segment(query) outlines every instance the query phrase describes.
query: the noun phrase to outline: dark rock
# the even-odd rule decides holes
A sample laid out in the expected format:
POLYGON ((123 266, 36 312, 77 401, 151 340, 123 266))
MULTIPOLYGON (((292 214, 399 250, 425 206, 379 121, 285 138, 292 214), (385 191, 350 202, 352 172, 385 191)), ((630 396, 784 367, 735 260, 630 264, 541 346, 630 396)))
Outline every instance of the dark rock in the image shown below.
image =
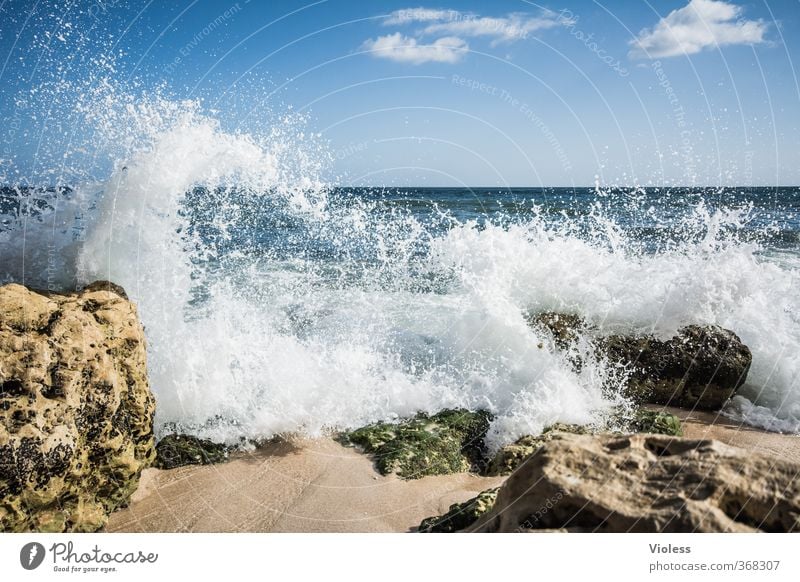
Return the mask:
POLYGON ((220 463, 228 460, 230 450, 225 445, 188 435, 172 434, 161 439, 156 446, 157 453, 154 466, 160 469, 170 469, 190 465, 204 465, 220 463))
POLYGON ((340 435, 343 442, 356 445, 374 456, 377 468, 383 474, 395 473, 402 477, 410 479, 437 474, 447 474, 471 470, 481 471, 485 462, 485 451, 483 442, 492 416, 484 411, 472 412, 460 409, 443 411, 431 416, 421 413, 413 418, 396 423, 377 423, 340 435))
POLYGON ((569 350, 578 340, 583 332, 592 328, 580 315, 551 312, 541 312, 543 313, 530 314, 526 315, 526 320, 530 326, 544 330, 550 333, 556 346, 562 350, 569 350))
POLYGON ((594 346, 594 357, 625 367, 629 374, 622 393, 637 403, 650 403, 702 410, 719 410, 745 381, 752 361, 751 353, 736 334, 718 326, 688 326, 680 329, 677 335, 667 340, 660 340, 651 336, 631 336, 619 335, 596 337, 597 330, 579 315, 546 312, 525 316, 531 326, 550 334, 556 347, 565 352, 569 362, 579 371, 587 354, 579 352, 576 348, 581 337, 594 346))
POLYGON ((665 341, 649 337, 636 338, 621 336, 611 336, 598 341, 598 350, 612 361, 630 366, 630 376, 625 388, 625 394, 638 402, 646 402, 702 410, 719 410, 745 381, 752 361, 751 352, 733 332, 716 326, 688 326, 680 330, 677 336, 665 341))

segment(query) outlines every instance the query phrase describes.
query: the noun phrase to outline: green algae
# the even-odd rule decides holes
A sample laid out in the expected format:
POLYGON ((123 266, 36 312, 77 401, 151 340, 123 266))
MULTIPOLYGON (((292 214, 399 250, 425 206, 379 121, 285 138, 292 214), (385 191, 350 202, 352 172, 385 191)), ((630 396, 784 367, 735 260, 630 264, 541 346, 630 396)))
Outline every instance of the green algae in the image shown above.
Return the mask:
POLYGON ((215 443, 211 441, 187 435, 170 434, 159 441, 156 447, 156 458, 153 466, 160 469, 172 469, 183 466, 192 465, 204 465, 220 463, 227 461, 229 456, 229 450, 226 445, 215 443))
POLYGON ((477 521, 482 515, 491 510, 495 503, 499 489, 496 487, 482 492, 473 498, 461 503, 452 504, 449 509, 444 515, 425 518, 418 527, 418 533, 451 533, 463 530, 477 521))
POLYGON ((384 475, 393 473, 407 479, 413 479, 431 475, 448 474, 473 470, 480 471, 485 464, 485 453, 483 441, 491 420, 491 415, 484 411, 473 412, 461 409, 443 411, 431 416, 421 413, 412 418, 396 423, 375 423, 341 435, 340 441, 361 447, 364 451, 373 455, 378 471, 384 475))

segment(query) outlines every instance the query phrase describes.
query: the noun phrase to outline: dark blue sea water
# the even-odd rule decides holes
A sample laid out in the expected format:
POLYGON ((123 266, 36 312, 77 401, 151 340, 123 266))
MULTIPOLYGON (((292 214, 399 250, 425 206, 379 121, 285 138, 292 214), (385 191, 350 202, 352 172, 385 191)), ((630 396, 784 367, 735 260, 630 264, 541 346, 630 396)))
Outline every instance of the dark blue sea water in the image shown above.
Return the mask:
MULTIPOLYGON (((332 188, 327 195, 328 210, 341 213, 355 206, 377 219, 384 217, 411 217, 432 236, 438 236, 455 226, 473 222, 477 226, 523 224, 534 218, 540 219, 546 224, 568 225, 578 233, 587 234, 597 226, 598 220, 610 221, 624 232, 629 248, 650 253, 672 248, 706 233, 701 229, 691 229, 692 222, 717 212, 737 210, 742 214, 735 228, 722 224, 722 230, 738 240, 756 242, 765 251, 791 251, 800 245, 800 187, 722 188, 506 188, 332 188)), ((335 245, 327 244, 325 237, 315 238, 308 229, 313 227, 296 215, 278 199, 254 197, 225 190, 214 192, 199 188, 189 193, 186 211, 197 231, 208 244, 223 240, 226 249, 251 252, 268 251, 285 256, 308 256, 337 258, 335 245), (235 212, 241 228, 222 237, 213 228, 214 220, 229 212, 235 212), (209 204, 198 201, 224 197, 225 204, 209 204)), ((370 258, 369 237, 362 237, 347 248, 338 250, 351 256, 356 252, 364 261, 370 258)), ((416 242, 424 246, 425 236, 416 242)))

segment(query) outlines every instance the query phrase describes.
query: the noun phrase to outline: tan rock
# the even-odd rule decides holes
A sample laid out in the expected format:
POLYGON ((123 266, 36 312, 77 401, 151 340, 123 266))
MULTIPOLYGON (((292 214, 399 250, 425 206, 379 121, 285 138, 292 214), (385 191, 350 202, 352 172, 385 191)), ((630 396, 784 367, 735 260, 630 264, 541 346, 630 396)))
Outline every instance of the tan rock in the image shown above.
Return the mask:
POLYGON ((786 532, 800 530, 800 465, 726 445, 714 440, 694 440, 656 435, 590 436, 559 433, 522 464, 501 487, 494 505, 470 530, 484 532, 504 532, 564 529, 571 531, 632 532, 742 532, 765 531, 786 532))
POLYGON ((152 426, 155 402, 147 383, 144 334, 134 306, 117 286, 105 282, 91 285, 79 293, 64 295, 37 292, 15 284, 0 286, 0 531, 95 531, 104 525, 108 513, 126 502, 136 488, 141 470, 152 462, 154 455, 152 426))

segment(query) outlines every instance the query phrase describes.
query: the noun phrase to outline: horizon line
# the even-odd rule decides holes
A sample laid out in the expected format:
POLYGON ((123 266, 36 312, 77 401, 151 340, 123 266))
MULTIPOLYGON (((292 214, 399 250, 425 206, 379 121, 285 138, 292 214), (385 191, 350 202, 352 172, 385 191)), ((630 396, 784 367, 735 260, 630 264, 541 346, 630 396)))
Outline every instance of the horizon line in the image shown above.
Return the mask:
MULTIPOLYGON (((440 189, 445 188, 469 190, 474 189, 544 189, 548 188, 565 189, 589 189, 598 188, 597 184, 585 185, 395 185, 379 184, 361 185, 327 184, 328 187, 348 189, 410 188, 417 189, 440 189)), ((607 184, 598 187, 602 188, 649 189, 664 189, 668 188, 679 189, 734 189, 795 188, 800 189, 800 184, 769 185, 765 184, 751 185, 650 185, 633 185, 607 184)), ((74 185, 66 184, 46 184, 48 185, 26 183, 22 184, 5 183, 0 184, 0 188, 13 188, 17 187, 53 189, 58 188, 74 188, 74 185)), ((190 187, 204 187, 199 184, 190 187)))

